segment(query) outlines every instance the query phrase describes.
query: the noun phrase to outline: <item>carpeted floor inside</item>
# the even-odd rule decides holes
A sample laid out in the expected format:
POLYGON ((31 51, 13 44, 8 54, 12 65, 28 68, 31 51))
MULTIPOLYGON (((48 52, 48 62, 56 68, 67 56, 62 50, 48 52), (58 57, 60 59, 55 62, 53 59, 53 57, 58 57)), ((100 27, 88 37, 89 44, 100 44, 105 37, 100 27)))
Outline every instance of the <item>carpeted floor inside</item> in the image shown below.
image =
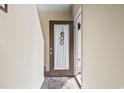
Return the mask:
POLYGON ((42 87, 40 88, 43 89, 80 89, 76 81, 73 77, 46 77, 44 82, 43 83, 42 87))

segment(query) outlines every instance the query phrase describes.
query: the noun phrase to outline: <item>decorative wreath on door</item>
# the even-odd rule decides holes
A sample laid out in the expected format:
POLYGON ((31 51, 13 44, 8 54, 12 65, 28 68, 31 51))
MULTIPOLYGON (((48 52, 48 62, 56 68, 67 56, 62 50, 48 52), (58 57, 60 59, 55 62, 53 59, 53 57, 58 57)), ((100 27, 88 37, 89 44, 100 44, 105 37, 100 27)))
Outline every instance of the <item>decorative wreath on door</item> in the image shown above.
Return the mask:
POLYGON ((60 45, 63 45, 64 43, 64 32, 61 32, 60 35, 60 45))

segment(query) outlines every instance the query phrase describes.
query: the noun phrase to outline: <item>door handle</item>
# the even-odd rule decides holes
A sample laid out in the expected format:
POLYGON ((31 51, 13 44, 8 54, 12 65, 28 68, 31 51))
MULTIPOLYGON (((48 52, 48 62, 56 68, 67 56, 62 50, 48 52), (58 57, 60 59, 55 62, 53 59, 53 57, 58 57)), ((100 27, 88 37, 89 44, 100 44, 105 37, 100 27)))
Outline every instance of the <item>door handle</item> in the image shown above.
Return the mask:
POLYGON ((50 48, 50 55, 52 55, 52 48, 50 48))
POLYGON ((52 50, 52 48, 49 49, 52 50))

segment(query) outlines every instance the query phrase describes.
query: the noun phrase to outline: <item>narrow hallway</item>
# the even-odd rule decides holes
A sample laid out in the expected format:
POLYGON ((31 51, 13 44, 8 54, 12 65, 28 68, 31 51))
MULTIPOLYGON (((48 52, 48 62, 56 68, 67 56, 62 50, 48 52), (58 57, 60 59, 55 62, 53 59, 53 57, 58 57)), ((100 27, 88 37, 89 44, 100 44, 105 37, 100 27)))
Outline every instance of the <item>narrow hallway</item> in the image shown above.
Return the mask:
POLYGON ((73 78, 75 77, 46 77, 44 82, 41 88, 42 89, 80 89, 75 79, 73 78))
POLYGON ((52 5, 44 4, 46 5, 39 4, 41 5, 37 5, 37 9, 38 7, 40 21, 43 28, 44 40, 49 42, 44 42, 45 46, 44 60, 44 69, 45 79, 41 87, 41 89, 80 89, 81 85, 81 84, 78 82, 82 80, 79 78, 80 80, 78 80, 77 76, 80 71, 81 74, 81 45, 76 41, 81 41, 80 38, 76 38, 81 36, 81 22, 81 17, 80 5, 75 5, 78 6, 76 10, 75 9, 75 14, 73 14, 74 10, 73 12, 74 5, 70 4, 65 5, 61 4, 56 5, 52 5), (79 15, 78 21, 76 17, 74 16, 78 17, 79 15), (76 14, 77 11, 80 14, 76 14), (76 28, 74 30, 74 24, 76 28), (77 36, 77 34, 80 34, 80 35, 77 36), (80 51, 80 53, 77 52, 80 51), (48 10, 51 9, 50 11, 48 10), (77 47, 76 45, 77 43, 77 47))

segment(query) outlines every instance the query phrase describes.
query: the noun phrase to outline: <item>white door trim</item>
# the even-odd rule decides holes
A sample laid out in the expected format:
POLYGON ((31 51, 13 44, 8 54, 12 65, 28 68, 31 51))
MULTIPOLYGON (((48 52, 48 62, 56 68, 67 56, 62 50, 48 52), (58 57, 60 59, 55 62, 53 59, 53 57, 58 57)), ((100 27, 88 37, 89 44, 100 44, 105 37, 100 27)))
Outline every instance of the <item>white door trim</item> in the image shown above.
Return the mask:
POLYGON ((76 26, 76 21, 81 14, 81 6, 80 6, 74 18, 74 67, 75 65, 74 70, 74 75, 77 75, 77 71, 76 68, 77 70, 76 57, 76 50, 75 52, 76 48, 76 28, 75 24, 76 26))

